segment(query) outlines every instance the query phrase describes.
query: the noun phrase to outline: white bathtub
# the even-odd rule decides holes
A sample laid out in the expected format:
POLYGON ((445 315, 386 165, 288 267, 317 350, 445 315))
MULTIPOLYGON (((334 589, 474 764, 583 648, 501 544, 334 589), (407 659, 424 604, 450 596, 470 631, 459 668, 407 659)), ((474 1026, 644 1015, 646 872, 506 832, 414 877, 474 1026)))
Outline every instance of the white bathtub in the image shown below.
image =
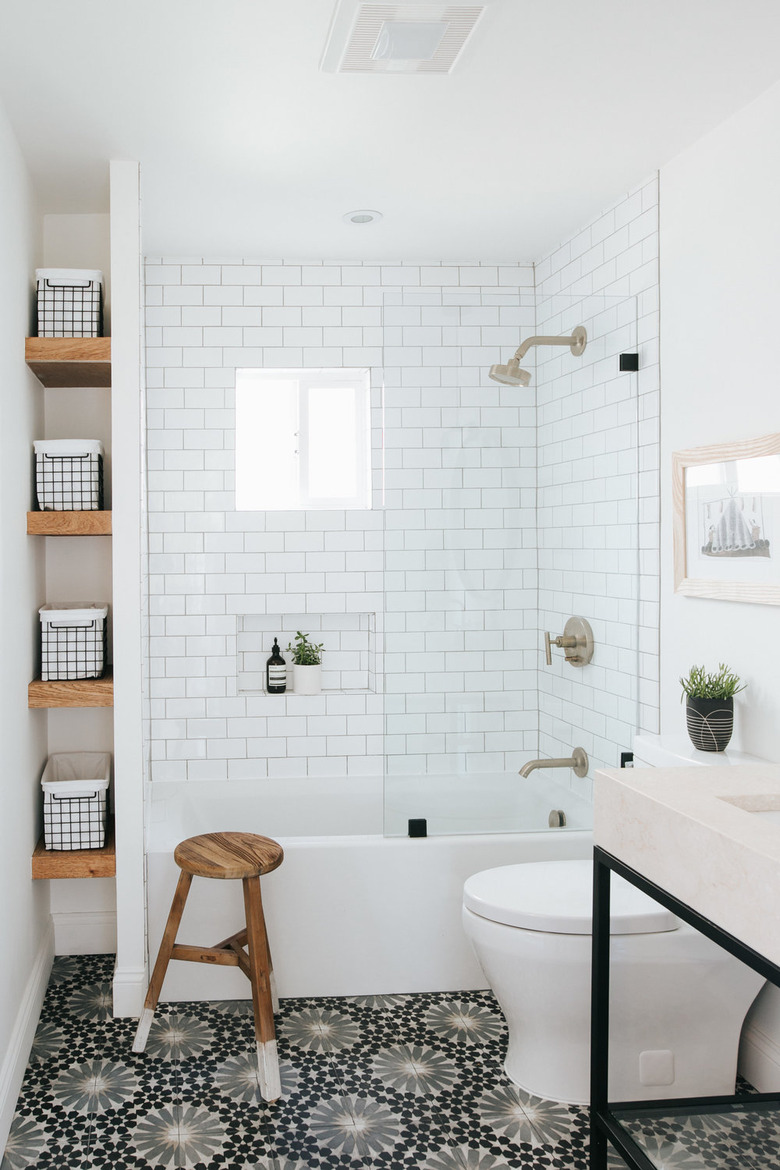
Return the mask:
MULTIPOLYGON (((149 942, 152 960, 156 954, 179 871, 172 858, 176 842, 197 833, 241 829, 275 837, 285 849, 284 865, 262 880, 263 897, 279 992, 283 996, 349 995, 470 989, 487 986, 462 933, 460 918, 462 884, 469 875, 485 868, 514 862, 591 856, 592 838, 589 828, 442 836, 415 839, 383 836, 383 786, 380 778, 150 784, 147 883, 149 942)), ((212 944, 239 929, 244 917, 240 882, 194 881, 179 936, 181 942, 212 944)), ((179 962, 170 965, 161 998, 171 1001, 248 997, 248 983, 239 970, 179 962)), ((538 809, 567 807, 566 791, 546 780, 525 783, 532 823, 539 824, 538 809)), ((587 824, 586 809, 578 807, 570 822, 587 824)), ((424 808, 415 806, 407 816, 426 816, 424 808)), ((568 796, 569 808, 579 804, 568 796)))

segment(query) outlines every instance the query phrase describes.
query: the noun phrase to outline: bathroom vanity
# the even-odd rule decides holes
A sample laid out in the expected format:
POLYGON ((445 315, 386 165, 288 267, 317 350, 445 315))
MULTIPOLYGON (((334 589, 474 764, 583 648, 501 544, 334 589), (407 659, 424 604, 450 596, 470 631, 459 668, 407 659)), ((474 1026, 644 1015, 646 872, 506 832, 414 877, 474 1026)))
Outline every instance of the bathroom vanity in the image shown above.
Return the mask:
POLYGON ((687 1153, 692 1156, 691 1136, 698 1129, 704 1134, 696 1165, 724 1166, 720 1157, 706 1161, 707 1131, 739 1127, 741 1167, 767 1166, 764 1155, 750 1153, 750 1127, 760 1128, 770 1112, 780 1118, 780 1093, 625 1102, 608 1102, 609 957, 610 879, 614 871, 780 988, 780 766, 767 764, 718 769, 667 768, 599 771, 595 778, 594 831, 594 898, 591 1057, 591 1170, 606 1170, 610 1144, 633 1170, 657 1170, 675 1156, 685 1159, 686 1147, 675 1148, 674 1136, 685 1120, 687 1153))

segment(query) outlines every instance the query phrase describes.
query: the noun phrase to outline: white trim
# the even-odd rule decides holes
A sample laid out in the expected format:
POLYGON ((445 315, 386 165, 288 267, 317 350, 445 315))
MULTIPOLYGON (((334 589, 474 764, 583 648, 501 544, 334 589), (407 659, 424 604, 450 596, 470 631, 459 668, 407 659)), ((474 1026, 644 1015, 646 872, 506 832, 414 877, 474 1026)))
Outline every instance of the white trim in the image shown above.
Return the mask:
POLYGON ((147 984, 146 966, 139 968, 123 968, 115 967, 113 978, 113 1014, 115 1018, 129 1017, 136 1018, 141 1017, 147 984))
POLYGON ((4 1150, 25 1072, 29 1061, 30 1052, 48 983, 54 956, 54 930, 50 920, 42 937, 16 1017, 6 1053, 0 1068, 0 1148, 4 1150))
POLYGON ((142 652, 142 556, 145 522, 142 510, 143 425, 142 288, 139 163, 113 160, 110 164, 110 214, 112 322, 112 548, 114 671, 114 762, 116 829, 117 972, 114 984, 115 1003, 121 1005, 117 1014, 138 1014, 132 994, 128 998, 125 972, 139 972, 146 964, 144 875, 144 800, 143 705, 145 693, 142 652), (126 1010, 130 1000, 134 1010, 126 1010))
POLYGON ((80 911, 68 912, 52 912, 55 943, 55 955, 62 956, 100 954, 114 954, 116 949, 116 913, 112 911, 80 911))
POLYGON ((777 1092, 780 1088, 780 1045, 770 1036, 754 1024, 750 1023, 743 1030, 740 1046, 738 1069, 741 1075, 760 1092, 777 1092))

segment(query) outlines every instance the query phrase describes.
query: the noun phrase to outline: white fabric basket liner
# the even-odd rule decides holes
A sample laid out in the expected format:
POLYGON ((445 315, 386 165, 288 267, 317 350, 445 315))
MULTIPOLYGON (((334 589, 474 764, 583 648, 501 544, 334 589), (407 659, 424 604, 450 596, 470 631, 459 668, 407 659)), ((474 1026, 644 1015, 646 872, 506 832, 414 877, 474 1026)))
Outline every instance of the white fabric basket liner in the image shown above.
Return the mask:
POLYGON ((109 783, 109 779, 88 781, 83 780, 63 781, 52 781, 42 782, 42 790, 54 799, 71 799, 79 797, 88 798, 96 796, 98 792, 107 790, 109 783))
POLYGON ((103 282, 103 271, 97 270, 54 268, 41 268, 36 270, 36 281, 48 281, 50 285, 67 286, 72 287, 80 285, 84 287, 95 281, 102 286, 103 282))
POLYGON ((80 623, 89 624, 96 620, 107 618, 108 605, 81 603, 57 603, 42 606, 39 610, 39 616, 42 624, 53 625, 59 623, 67 625, 74 625, 80 623))
POLYGON ((34 441, 34 450, 36 455, 48 455, 58 457, 93 455, 104 455, 102 442, 95 440, 69 440, 42 440, 34 441))
POLYGON ((47 762, 41 780, 41 786, 44 792, 58 798, 90 797, 109 788, 111 758, 110 753, 86 752, 58 753, 51 756, 47 762))

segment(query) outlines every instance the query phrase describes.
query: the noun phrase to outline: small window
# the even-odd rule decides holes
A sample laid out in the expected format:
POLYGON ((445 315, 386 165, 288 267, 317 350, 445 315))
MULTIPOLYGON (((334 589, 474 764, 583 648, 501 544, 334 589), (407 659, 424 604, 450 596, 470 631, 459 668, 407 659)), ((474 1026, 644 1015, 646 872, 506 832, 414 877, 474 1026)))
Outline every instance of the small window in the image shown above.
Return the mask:
POLYGON ((371 508, 370 443, 370 378, 368 369, 295 369, 277 370, 237 369, 236 374, 236 509, 243 510, 361 509, 371 508))

